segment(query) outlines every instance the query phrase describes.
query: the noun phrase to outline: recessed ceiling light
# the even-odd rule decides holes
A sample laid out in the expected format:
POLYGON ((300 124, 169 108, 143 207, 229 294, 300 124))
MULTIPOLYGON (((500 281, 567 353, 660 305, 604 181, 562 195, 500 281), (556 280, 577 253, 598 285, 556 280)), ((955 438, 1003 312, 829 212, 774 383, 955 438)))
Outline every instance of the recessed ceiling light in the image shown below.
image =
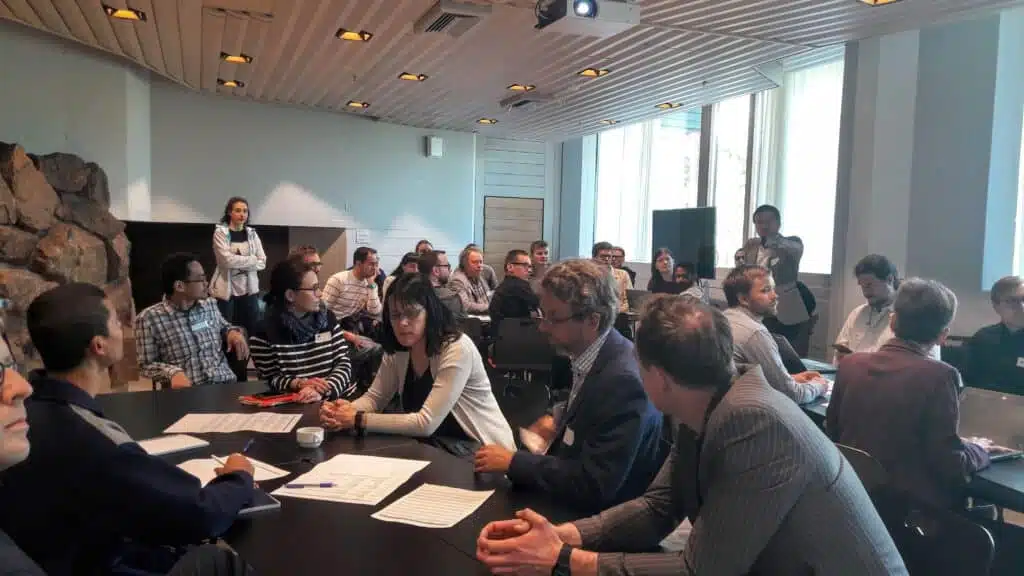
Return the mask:
POLYGON ((244 82, 235 80, 226 80, 221 78, 217 78, 217 85, 230 88, 242 88, 246 85, 244 82))
POLYGON ((674 109, 681 107, 681 103, 665 102, 666 103, 656 104, 656 108, 663 110, 674 109))
POLYGON ((859 0, 863 3, 872 6, 879 6, 894 3, 900 0, 859 0))
POLYGON ((584 77, 591 78, 595 78, 602 77, 608 74, 610 71, 609 69, 601 68, 586 68, 577 73, 577 74, 584 77))
POLYGON ((493 118, 481 118, 477 120, 478 125, 479 124, 486 125, 492 125, 498 123, 498 120, 493 118))
POLYGON ((406 72, 402 72, 398 77, 400 80, 413 81, 417 81, 421 82, 427 80, 428 76, 424 74, 415 74, 406 72))
POLYGON ((348 41, 361 42, 368 42, 373 37, 372 33, 365 31, 351 31, 341 28, 336 33, 337 38, 348 41))
POLYGON ((511 91, 526 92, 534 90, 536 87, 535 85, 527 84, 512 84, 508 86, 507 85, 507 89, 511 91))
POLYGON ((105 5, 102 5, 103 10, 109 17, 122 20, 139 21, 146 22, 146 14, 142 11, 129 8, 120 9, 105 5))
POLYGON ((613 125, 617 123, 617 121, 613 119, 603 119, 599 121, 600 124, 605 125, 613 125))
POLYGON ((351 108, 364 109, 368 108, 370 105, 369 103, 364 101, 359 101, 351 100, 347 102, 346 106, 351 108))
POLYGON ((220 56, 222 60, 229 63, 244 64, 248 64, 252 62, 253 58, 243 53, 237 54, 229 54, 221 51, 220 56))

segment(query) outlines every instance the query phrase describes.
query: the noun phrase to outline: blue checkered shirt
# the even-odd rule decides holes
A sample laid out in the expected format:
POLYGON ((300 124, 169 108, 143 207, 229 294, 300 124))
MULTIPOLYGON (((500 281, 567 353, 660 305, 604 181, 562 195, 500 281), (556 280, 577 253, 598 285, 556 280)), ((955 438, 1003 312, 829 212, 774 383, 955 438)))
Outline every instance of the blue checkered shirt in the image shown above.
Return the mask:
POLYGON ((136 319, 135 330, 138 361, 142 376, 152 379, 157 384, 167 384, 176 373, 184 372, 193 385, 233 382, 237 379, 227 361, 224 351, 224 338, 227 332, 239 329, 231 325, 222 317, 213 297, 196 302, 188 311, 179 309, 166 299, 145 309, 136 319))

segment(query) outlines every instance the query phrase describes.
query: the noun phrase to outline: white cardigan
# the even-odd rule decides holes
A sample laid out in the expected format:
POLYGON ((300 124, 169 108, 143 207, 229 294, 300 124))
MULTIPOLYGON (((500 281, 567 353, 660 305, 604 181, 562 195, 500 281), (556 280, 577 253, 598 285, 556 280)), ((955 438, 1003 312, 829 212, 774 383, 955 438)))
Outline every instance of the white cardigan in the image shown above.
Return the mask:
POLYGON ((429 361, 434 381, 432 389, 418 412, 402 414, 378 414, 403 387, 409 363, 409 351, 401 351, 385 356, 371 388, 353 403, 355 410, 366 412, 364 421, 367 431, 421 437, 428 437, 434 433, 450 412, 469 437, 484 444, 497 444, 512 451, 516 450, 512 431, 496 401, 481 357, 471 338, 463 334, 457 340, 443 347, 439 355, 432 356, 429 361))
POLYGON ((244 270, 248 272, 249 294, 259 294, 259 283, 257 272, 266 269, 266 257, 259 237, 254 228, 246 226, 250 254, 245 256, 232 253, 229 237, 229 229, 227 225, 219 224, 215 227, 213 238, 213 249, 217 265, 210 283, 209 290, 210 295, 220 300, 227 300, 232 296, 240 296, 246 294, 233 294, 230 274, 230 270, 244 270))

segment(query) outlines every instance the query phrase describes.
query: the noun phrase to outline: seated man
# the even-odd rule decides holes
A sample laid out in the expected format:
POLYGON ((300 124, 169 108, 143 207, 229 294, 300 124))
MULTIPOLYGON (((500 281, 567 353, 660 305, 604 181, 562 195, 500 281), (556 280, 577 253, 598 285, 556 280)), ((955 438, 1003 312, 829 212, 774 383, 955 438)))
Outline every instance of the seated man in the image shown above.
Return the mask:
POLYGON ((625 252, 623 248, 616 246, 613 247, 612 266, 616 269, 624 272, 629 276, 631 286, 636 286, 636 272, 627 266, 625 264, 625 252))
POLYGON ((674 282, 678 284, 681 289, 680 296, 694 300, 705 304, 709 304, 709 294, 705 291, 694 265, 690 263, 679 263, 674 267, 673 278, 674 282))
POLYGON ((554 417, 544 417, 531 428, 547 443, 546 450, 511 452, 499 446, 487 445, 477 452, 475 465, 478 472, 503 472, 517 486, 534 488, 585 512, 594 512, 641 494, 656 473, 665 453, 660 450, 662 415, 653 407, 643 389, 632 344, 612 328, 618 305, 613 281, 605 268, 584 260, 572 260, 553 266, 544 277, 540 302, 544 315, 539 325, 557 350, 571 357, 572 387, 567 403, 556 406, 554 417))
POLYGON ((176 253, 166 258, 161 267, 161 274, 164 299, 141 312, 136 319, 135 332, 138 360, 142 376, 149 378, 157 385, 181 388, 190 386, 233 382, 237 379, 224 354, 224 341, 229 353, 234 353, 240 361, 248 357, 248 346, 240 328, 229 325, 221 315, 214 299, 207 297, 207 280, 202 266, 194 254, 176 253))
POLYGON ((767 575, 828 575, 887 576, 907 574, 901 556, 859 479, 838 450, 794 404, 767 384, 758 366, 734 366, 729 324, 719 310, 669 295, 653 295, 638 330, 636 344, 644 386, 655 405, 681 424, 669 458, 644 495, 591 517, 556 526, 531 510, 520 511, 517 519, 493 522, 484 527, 477 542, 477 557, 496 573, 536 574, 677 576, 762 574, 767 575), (694 525, 682 552, 651 553, 684 517, 694 525))
POLYGON ((442 250, 436 250, 423 253, 418 262, 419 272, 429 278, 436 294, 444 305, 453 313, 457 320, 463 319, 465 315, 461 300, 458 294, 448 286, 451 269, 446 253, 442 250))
POLYGON ((1014 276, 1007 276, 994 283, 991 293, 992 304, 1001 321, 997 324, 981 328, 967 343, 968 364, 966 378, 969 385, 1013 394, 1024 395, 1024 279, 1014 276))
POLYGON ((372 327, 381 321, 382 305, 376 283, 379 261, 376 250, 362 245, 354 251, 353 258, 354 264, 352 268, 335 274, 328 279, 324 288, 322 297, 327 307, 347 329, 346 337, 354 344, 358 343, 353 336, 362 334, 372 337, 372 327))
POLYGON ((130 569, 148 572, 167 572, 178 557, 163 546, 188 545, 219 536, 230 527, 239 512, 254 496, 253 466, 244 456, 232 454, 205 489, 198 479, 162 459, 145 453, 118 423, 105 419, 94 397, 108 379, 108 368, 122 358, 123 334, 114 309, 100 288, 87 284, 73 283, 51 289, 34 300, 27 312, 28 331, 46 369, 32 374, 33 396, 26 402, 27 418, 31 425, 31 452, 24 462, 6 471, 0 484, 0 526, 49 576, 122 573, 130 569), (120 564, 121 558, 132 558, 131 567, 120 564))
POLYGON ((840 363, 826 417, 826 429, 834 441, 868 452, 882 464, 894 486, 932 505, 943 507, 963 507, 962 490, 970 474, 987 466, 990 460, 982 447, 962 441, 958 435, 960 376, 955 368, 929 357, 928 350, 944 342, 957 307, 956 297, 947 287, 933 280, 907 279, 897 292, 891 324, 895 337, 875 352, 850 354, 840 363))
MULTIPOLYGON (((495 270, 488 264, 482 262, 480 276, 486 285, 489 293, 495 291, 499 284, 495 270)), ((476 243, 468 243, 464 250, 475 250, 481 253, 481 259, 483 255, 482 249, 476 243)))
POLYGON ((295 257, 301 258, 303 262, 310 266, 315 273, 319 276, 323 265, 321 258, 316 248, 311 245, 300 245, 291 249, 288 255, 288 259, 295 257))
POLYGON ((731 326, 734 354, 736 363, 760 365, 769 384, 799 404, 809 403, 828 391, 829 382, 816 372, 806 372, 790 375, 780 356, 778 345, 763 323, 764 317, 775 314, 777 298, 771 273, 764 267, 743 265, 734 269, 723 283, 723 288, 729 307, 724 313, 731 326))
POLYGON ((535 315, 539 307, 539 298, 530 285, 528 278, 531 268, 530 257, 524 250, 512 250, 507 253, 505 260, 505 267, 506 277, 492 296, 489 310, 492 326, 497 326, 502 318, 529 318, 535 315))
POLYGON ((627 290, 633 289, 633 285, 629 277, 628 273, 613 266, 614 258, 614 247, 608 242, 598 242, 592 246, 592 258, 595 262, 611 272, 615 281, 615 287, 617 292, 618 304, 618 312, 628 312, 629 308, 627 296, 627 290))
POLYGON ((451 276, 448 287, 459 295, 463 309, 468 314, 480 315, 489 313, 490 295, 490 289, 483 272, 483 253, 477 248, 470 246, 461 253, 459 259, 459 267, 451 276))

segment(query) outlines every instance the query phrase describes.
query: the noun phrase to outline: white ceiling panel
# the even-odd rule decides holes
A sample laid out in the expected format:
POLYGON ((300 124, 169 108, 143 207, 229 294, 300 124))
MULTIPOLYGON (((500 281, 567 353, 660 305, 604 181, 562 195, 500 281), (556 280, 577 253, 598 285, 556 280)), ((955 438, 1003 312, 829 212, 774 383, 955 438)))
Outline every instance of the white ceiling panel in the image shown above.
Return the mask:
POLYGON ((557 140, 599 131, 603 118, 626 123, 658 116, 657 103, 678 102, 685 108, 711 103, 735 95, 770 88, 772 84, 753 67, 779 61, 813 62, 851 40, 916 28, 981 12, 1021 5, 1024 0, 904 0, 882 7, 870 7, 856 0, 637 0, 642 10, 641 24, 616 36, 602 39, 534 29, 534 0, 462 0, 491 7, 491 13, 459 37, 438 33, 416 33, 412 26, 437 0, 103 0, 108 6, 144 10, 146 22, 114 21, 105 14, 100 0, 0 0, 1 17, 124 57, 189 89, 231 97, 317 108, 426 128, 474 131, 509 138, 557 140), (514 83, 536 85, 531 95, 545 97, 543 104, 504 110, 499 102, 514 94, 505 88, 514 83), (373 33, 370 42, 345 42, 334 37, 339 28, 373 33), (613 72, 599 79, 583 79, 575 73, 590 66, 609 68, 613 72), (251 55, 251 64, 223 63, 221 53, 251 55), (430 76, 425 82, 401 81, 397 77, 402 71, 430 76), (370 108, 354 111, 345 105, 351 100, 370 102, 370 108), (234 89, 218 85, 218 79, 239 81, 245 85, 234 89), (496 126, 477 125, 478 118, 497 118, 496 126))

